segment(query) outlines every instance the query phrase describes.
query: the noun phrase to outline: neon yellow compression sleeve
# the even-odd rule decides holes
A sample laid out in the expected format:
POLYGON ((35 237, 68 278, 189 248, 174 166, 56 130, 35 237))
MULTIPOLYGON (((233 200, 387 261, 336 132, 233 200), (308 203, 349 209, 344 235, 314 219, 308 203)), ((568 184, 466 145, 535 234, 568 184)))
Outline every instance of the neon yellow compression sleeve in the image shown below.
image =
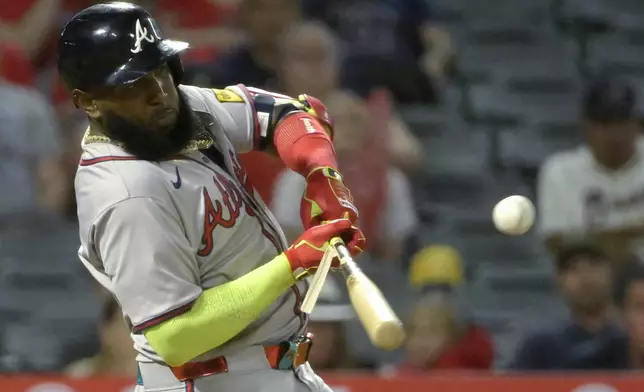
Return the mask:
POLYGON ((283 292, 295 283, 289 261, 284 254, 280 254, 268 263, 235 280, 203 291, 189 311, 145 330, 144 334, 152 347, 164 360, 169 366, 179 366, 225 343, 243 330, 274 302, 283 292))

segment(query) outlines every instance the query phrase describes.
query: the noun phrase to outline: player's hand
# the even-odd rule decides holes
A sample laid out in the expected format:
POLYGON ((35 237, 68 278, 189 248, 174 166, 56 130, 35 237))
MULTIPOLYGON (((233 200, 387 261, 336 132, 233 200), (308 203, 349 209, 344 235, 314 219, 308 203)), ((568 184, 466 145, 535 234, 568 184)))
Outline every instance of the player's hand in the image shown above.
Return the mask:
MULTIPOLYGON (((314 273, 321 261, 331 239, 335 237, 339 237, 343 239, 350 253, 353 255, 360 253, 364 247, 365 239, 360 229, 352 225, 351 221, 347 219, 338 219, 332 221, 326 222, 307 230, 298 238, 294 242, 284 253, 290 263, 293 274, 296 279, 300 279, 314 273)), ((339 263, 336 258, 332 264, 332 268, 339 268, 339 263)))
POLYGON ((300 215, 304 228, 308 229, 323 222, 338 219, 347 219, 353 223, 355 223, 358 217, 358 212, 354 204, 353 198, 350 191, 344 184, 341 176, 335 169, 327 167, 321 167, 313 170, 307 177, 307 183, 305 191, 302 198, 300 209, 300 215))

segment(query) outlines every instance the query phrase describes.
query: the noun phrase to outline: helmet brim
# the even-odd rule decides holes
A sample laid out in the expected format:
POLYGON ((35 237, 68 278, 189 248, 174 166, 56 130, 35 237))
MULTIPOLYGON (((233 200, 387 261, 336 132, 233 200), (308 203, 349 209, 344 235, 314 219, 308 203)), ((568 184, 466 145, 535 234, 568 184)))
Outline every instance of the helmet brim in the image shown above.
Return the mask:
POLYGON ((140 79, 161 65, 166 63, 185 50, 189 48, 189 44, 187 42, 164 39, 154 46, 150 45, 150 50, 140 52, 130 58, 126 63, 121 66, 107 78, 106 84, 112 86, 122 85, 132 83, 140 79))

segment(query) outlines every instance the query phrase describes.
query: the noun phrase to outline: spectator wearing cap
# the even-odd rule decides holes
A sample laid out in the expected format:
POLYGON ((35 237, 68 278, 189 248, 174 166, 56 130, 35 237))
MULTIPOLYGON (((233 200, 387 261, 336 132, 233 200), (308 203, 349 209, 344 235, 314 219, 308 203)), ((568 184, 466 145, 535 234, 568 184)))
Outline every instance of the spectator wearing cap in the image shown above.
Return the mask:
POLYGON ((622 271, 615 285, 615 301, 621 312, 622 318, 629 340, 629 350, 628 354, 629 368, 641 370, 644 369, 644 264, 640 263, 633 263, 622 271))
POLYGON ((462 306, 462 297, 459 292, 459 287, 463 281, 463 271, 461 255, 456 249, 445 245, 432 245, 418 252, 412 259, 410 266, 410 282, 420 295, 412 311, 411 317, 406 325, 408 329, 408 336, 405 347, 405 361, 399 368, 400 373, 415 374, 436 370, 475 370, 492 369, 494 353, 491 335, 484 329, 472 323, 468 318, 462 306))
POLYGON ((641 129, 635 112, 636 96, 632 88, 618 80, 609 78, 596 81, 586 91, 582 105, 582 130, 587 143, 575 149, 558 153, 550 157, 542 166, 538 186, 538 197, 540 221, 539 228, 550 250, 556 252, 565 237, 592 233, 617 263, 635 253, 644 257, 644 139, 640 134, 641 129))
POLYGON ((562 323, 529 334, 519 346, 511 367, 516 370, 615 370, 627 367, 628 340, 622 329, 617 325, 611 301, 612 274, 610 262, 605 252, 594 244, 594 240, 585 242, 574 242, 563 245, 556 258, 558 287, 570 311, 570 319, 562 323))

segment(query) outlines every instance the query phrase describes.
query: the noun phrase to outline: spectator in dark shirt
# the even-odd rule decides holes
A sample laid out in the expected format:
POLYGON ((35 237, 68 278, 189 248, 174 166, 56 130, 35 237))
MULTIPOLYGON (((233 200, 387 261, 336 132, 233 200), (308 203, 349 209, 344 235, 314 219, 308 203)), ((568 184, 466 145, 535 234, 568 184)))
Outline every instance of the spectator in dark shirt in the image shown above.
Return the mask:
POLYGON ((449 35, 430 23, 430 13, 425 0, 392 1, 388 0, 303 0, 303 12, 306 17, 322 21, 332 28, 343 42, 346 56, 343 66, 343 85, 364 97, 368 95, 373 88, 384 87, 389 89, 397 101, 406 103, 419 102, 432 102, 436 100, 436 87, 444 78, 453 54, 449 35))
POLYGON ((298 0, 243 0, 239 10, 240 24, 247 36, 247 42, 238 48, 220 56, 214 65, 198 66, 192 69, 188 68, 188 77, 193 84, 215 86, 220 87, 242 83, 247 85, 279 91, 276 74, 279 63, 279 41, 282 34, 291 24, 299 19, 300 9, 298 0))
POLYGON ((616 302, 622 313, 624 323, 629 339, 629 368, 641 370, 644 369, 644 265, 638 260, 624 270, 616 284, 616 302))
POLYGON ((517 370, 592 370, 623 369, 628 366, 627 351, 628 344, 625 334, 612 320, 611 291, 612 276, 610 263, 603 251, 589 243, 565 246, 557 256, 558 281, 562 294, 570 309, 572 319, 564 324, 530 335, 519 347, 512 367, 517 370))

